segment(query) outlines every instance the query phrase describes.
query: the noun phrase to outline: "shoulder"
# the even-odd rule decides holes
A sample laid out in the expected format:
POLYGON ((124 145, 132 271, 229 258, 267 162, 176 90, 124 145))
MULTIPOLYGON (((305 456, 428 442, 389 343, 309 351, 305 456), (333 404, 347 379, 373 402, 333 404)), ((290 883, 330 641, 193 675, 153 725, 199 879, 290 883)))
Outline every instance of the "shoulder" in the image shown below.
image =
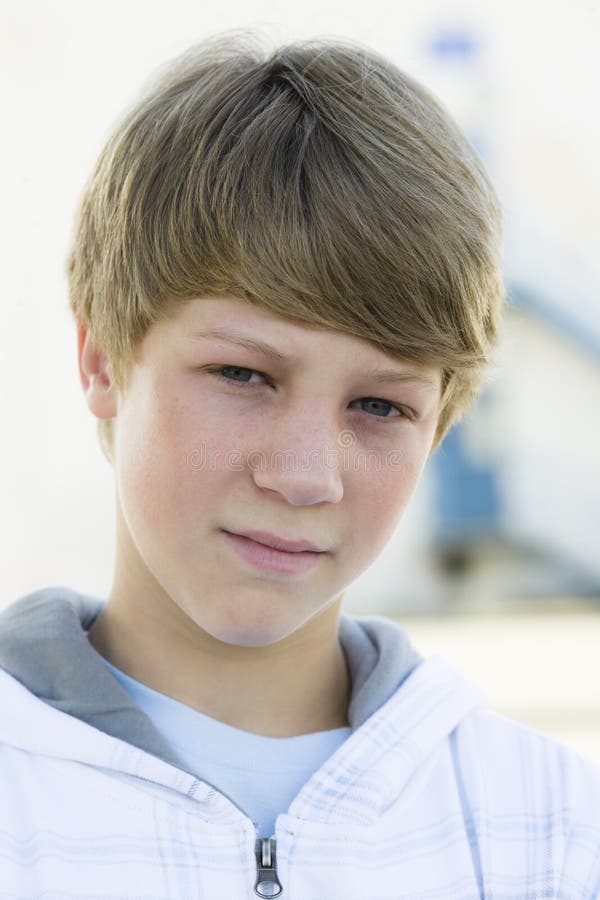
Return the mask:
POLYGON ((573 748, 543 732, 489 709, 480 707, 472 711, 456 728, 456 746, 466 752, 475 750, 491 763, 498 776, 515 772, 515 767, 529 769, 534 765, 546 778, 563 785, 564 789, 572 792, 576 790, 580 778, 584 777, 594 785, 600 781, 600 764, 586 757, 573 748))
POLYGON ((560 796, 571 807, 575 805, 589 806, 600 828, 600 766, 569 746, 542 732, 488 709, 479 708, 475 710, 460 723, 452 736, 457 762, 464 764, 477 762, 477 768, 488 787, 497 786, 495 793, 502 792, 502 796, 509 797, 517 790, 521 796, 534 797, 541 790, 547 798, 552 792, 560 796))
POLYGON ((567 745, 537 730, 489 710, 480 708, 465 717, 450 737, 450 753, 461 799, 477 831, 504 833, 504 839, 536 840, 540 848, 544 845, 555 860, 560 860, 557 875, 564 896, 595 898, 600 896, 600 766, 567 745))

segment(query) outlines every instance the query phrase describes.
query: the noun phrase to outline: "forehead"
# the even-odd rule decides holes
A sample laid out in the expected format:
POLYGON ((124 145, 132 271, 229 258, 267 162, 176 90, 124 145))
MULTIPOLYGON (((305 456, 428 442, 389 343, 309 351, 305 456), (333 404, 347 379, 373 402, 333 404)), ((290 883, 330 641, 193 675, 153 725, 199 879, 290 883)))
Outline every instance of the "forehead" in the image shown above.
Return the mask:
POLYGON ((439 367, 418 362, 396 359, 385 353, 363 338, 342 333, 334 329, 306 325, 297 323, 240 299, 228 297, 208 297, 190 300, 180 304, 167 326, 175 340, 188 346, 198 346, 201 350, 212 345, 227 345, 244 347, 261 354, 282 365, 307 365, 328 359, 337 364, 343 363, 348 371, 360 369, 360 373, 383 380, 398 381, 416 381, 432 388, 439 388, 441 372, 439 367))

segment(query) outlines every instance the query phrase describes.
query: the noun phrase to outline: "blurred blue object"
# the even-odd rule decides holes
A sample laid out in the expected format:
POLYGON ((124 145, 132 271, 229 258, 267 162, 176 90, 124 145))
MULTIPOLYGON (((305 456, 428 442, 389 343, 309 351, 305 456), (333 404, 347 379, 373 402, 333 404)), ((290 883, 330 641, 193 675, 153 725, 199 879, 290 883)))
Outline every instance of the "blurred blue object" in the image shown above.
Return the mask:
POLYGON ((462 544, 466 540, 476 542, 481 539, 497 535, 500 519, 501 501, 496 473, 491 464, 473 460, 466 445, 464 428, 458 426, 449 431, 439 452, 433 458, 437 476, 436 537, 438 543, 448 545, 462 544))
POLYGON ((465 59, 474 57, 479 49, 479 43, 471 33, 464 29, 455 27, 453 28, 443 28, 438 30, 431 39, 428 45, 429 52, 439 59, 465 59))

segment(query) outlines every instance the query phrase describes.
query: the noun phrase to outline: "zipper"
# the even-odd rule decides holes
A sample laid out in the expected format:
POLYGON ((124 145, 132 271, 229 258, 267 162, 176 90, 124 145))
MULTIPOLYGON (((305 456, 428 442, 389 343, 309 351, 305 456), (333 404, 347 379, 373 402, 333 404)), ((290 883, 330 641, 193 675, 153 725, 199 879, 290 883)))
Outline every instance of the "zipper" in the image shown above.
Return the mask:
POLYGON ((279 897, 283 891, 282 885, 279 881, 276 865, 276 840, 272 838, 257 838, 255 846, 255 852, 257 864, 257 877, 254 887, 254 891, 257 896, 263 898, 270 898, 279 897))
MULTIPOLYGON (((254 891, 257 896, 263 898, 273 898, 280 897, 283 892, 283 887, 279 881, 276 865, 276 838, 257 838, 255 842, 255 853, 257 868, 257 876, 254 886, 254 891)), ((207 784, 219 793, 223 794, 235 807, 247 817, 247 812, 240 807, 227 795, 218 788, 202 779, 203 783, 207 784)), ((165 789, 165 785, 152 779, 137 775, 127 774, 131 777, 165 789)), ((252 821, 256 833, 258 834, 257 822, 252 821)), ((167 791, 173 789, 167 787, 167 791)))
MULTIPOLYGON (((254 893, 261 898, 277 898, 283 894, 283 887, 280 882, 276 866, 276 838, 262 838, 258 837, 255 841, 255 854, 257 870, 257 875, 254 887, 254 893)), ((216 791, 224 796, 242 813, 249 818, 247 813, 230 797, 219 788, 203 780, 207 784, 216 791)), ((258 827, 256 822, 252 820, 256 835, 258 833, 258 827)))

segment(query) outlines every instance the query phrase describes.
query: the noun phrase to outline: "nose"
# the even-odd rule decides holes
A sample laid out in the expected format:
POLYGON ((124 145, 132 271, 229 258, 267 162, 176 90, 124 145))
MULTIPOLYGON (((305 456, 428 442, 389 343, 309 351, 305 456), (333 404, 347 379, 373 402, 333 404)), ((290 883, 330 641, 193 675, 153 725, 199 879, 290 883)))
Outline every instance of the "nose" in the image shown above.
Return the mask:
POLYGON ((295 426, 277 427, 271 429, 271 439, 266 441, 260 453, 248 458, 258 488, 279 492, 291 505, 310 505, 323 502, 338 503, 342 499, 344 490, 340 461, 341 451, 338 428, 324 420, 324 416, 312 416, 309 424, 305 416, 296 418, 295 426))

